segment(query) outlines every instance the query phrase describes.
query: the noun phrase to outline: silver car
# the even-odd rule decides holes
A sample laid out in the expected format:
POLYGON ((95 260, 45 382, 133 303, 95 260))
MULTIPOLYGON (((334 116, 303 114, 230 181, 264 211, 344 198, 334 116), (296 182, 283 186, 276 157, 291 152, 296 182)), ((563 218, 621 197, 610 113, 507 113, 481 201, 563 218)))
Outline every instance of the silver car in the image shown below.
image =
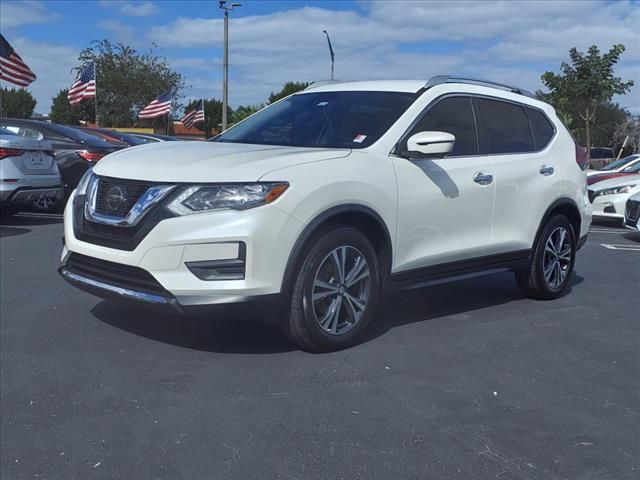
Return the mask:
POLYGON ((20 136, 4 128, 0 128, 0 211, 4 217, 21 211, 30 210, 48 211, 53 209, 63 196, 63 187, 59 170, 49 144, 45 141, 40 141, 20 136))

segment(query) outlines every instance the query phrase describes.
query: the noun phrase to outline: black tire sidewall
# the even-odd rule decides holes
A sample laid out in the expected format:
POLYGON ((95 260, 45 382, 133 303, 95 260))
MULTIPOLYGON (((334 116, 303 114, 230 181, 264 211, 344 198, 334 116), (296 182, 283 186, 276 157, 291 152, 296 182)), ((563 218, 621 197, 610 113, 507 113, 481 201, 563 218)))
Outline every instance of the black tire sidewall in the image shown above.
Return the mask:
POLYGON ((380 271, 376 254, 371 244, 361 232, 351 227, 340 227, 326 232, 315 241, 308 249, 297 279, 297 286, 294 290, 294 295, 300 298, 292 298, 292 302, 302 302, 302 309, 304 329, 312 344, 306 347, 316 350, 327 351, 342 349, 355 344, 362 336, 364 331, 374 315, 380 291, 380 271), (349 246, 357 249, 365 258, 371 273, 371 280, 369 296, 366 309, 358 322, 351 330, 340 335, 333 335, 325 332, 316 320, 311 299, 315 277, 319 267, 329 253, 340 246, 349 246))
POLYGON ((550 297, 556 297, 565 293, 568 288, 573 272, 576 256, 576 234, 569 220, 564 215, 557 215, 548 221, 540 235, 537 243, 534 261, 535 263, 534 267, 537 278, 537 283, 546 295, 550 297), (569 235, 571 244, 571 258, 568 273, 561 285, 556 288, 550 286, 544 277, 544 252, 547 241, 554 230, 559 227, 562 227, 566 229, 569 235))

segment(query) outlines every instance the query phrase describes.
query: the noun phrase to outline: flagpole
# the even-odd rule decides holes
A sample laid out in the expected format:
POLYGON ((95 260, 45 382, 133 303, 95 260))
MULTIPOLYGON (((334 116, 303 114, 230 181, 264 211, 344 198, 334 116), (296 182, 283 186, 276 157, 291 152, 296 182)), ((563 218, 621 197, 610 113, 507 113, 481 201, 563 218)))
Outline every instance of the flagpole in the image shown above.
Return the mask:
POLYGON ((95 126, 97 127, 99 126, 98 119, 98 111, 97 90, 97 74, 96 63, 94 59, 94 73, 95 91, 94 104, 95 122, 95 126))
POLYGON ((204 133, 204 140, 207 140, 207 129, 206 114, 204 106, 204 99, 201 99, 201 105, 203 112, 204 133))

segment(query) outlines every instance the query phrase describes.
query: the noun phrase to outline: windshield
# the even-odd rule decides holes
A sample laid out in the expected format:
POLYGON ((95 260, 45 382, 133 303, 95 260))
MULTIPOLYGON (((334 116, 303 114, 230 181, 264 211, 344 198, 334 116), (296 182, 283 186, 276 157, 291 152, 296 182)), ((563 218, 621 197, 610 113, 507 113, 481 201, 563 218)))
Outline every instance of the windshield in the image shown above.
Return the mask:
POLYGON ((631 155, 617 160, 609 164, 601 170, 607 171, 611 171, 616 169, 632 161, 637 158, 639 157, 635 155, 631 155))
POLYGON ((306 93, 294 95, 263 110, 213 139, 213 141, 239 143, 304 147, 347 148, 364 148, 372 144, 383 135, 416 98, 416 93, 365 91, 343 91, 339 92, 306 93))
POLYGON ((640 162, 637 162, 633 164, 626 167, 621 170, 621 172, 626 173, 639 173, 640 171, 640 162))

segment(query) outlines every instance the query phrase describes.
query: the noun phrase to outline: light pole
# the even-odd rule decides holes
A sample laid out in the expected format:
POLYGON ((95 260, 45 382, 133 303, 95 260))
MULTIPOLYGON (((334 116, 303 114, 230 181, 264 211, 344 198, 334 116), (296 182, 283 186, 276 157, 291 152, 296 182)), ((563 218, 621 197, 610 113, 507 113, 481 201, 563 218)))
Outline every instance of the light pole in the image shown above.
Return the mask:
POLYGON ((240 7, 241 3, 232 3, 231 5, 227 5, 227 0, 219 0, 219 8, 224 10, 224 41, 223 64, 223 92, 222 131, 227 129, 228 92, 228 13, 236 7, 240 7))
POLYGON ((334 53, 328 32, 325 30, 322 31, 326 35, 328 43, 330 53, 331 61, 331 80, 334 80, 334 53))

